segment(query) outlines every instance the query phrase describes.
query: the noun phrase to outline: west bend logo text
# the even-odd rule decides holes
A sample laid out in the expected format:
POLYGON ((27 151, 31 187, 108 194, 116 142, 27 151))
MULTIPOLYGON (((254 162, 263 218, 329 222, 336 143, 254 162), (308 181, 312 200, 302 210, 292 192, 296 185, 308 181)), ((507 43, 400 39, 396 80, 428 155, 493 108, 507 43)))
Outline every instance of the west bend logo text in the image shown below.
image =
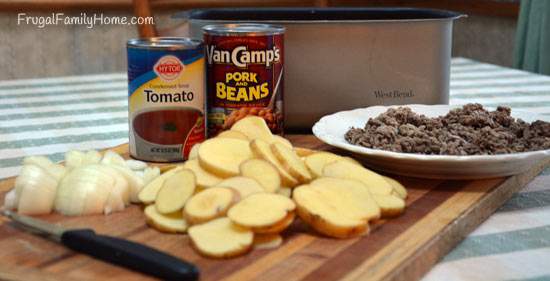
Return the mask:
POLYGON ((218 63, 219 64, 224 63, 229 64, 229 63, 241 68, 246 68, 250 64, 260 64, 269 67, 273 64, 280 61, 280 49, 275 46, 271 49, 267 50, 253 50, 249 51, 246 46, 238 46, 231 50, 217 50, 215 45, 207 45, 207 56, 208 64, 218 63))
POLYGON ((154 66, 154 72, 164 81, 172 81, 178 78, 185 69, 185 65, 176 57, 171 55, 167 55, 160 58, 154 66))

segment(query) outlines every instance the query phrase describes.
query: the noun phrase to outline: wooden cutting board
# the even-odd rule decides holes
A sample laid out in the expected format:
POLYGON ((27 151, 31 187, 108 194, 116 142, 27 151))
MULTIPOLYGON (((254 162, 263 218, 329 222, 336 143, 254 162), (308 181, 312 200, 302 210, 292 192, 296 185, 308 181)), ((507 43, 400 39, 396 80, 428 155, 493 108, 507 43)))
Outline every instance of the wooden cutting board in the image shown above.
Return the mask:
MULTIPOLYGON (((313 232, 301 222, 297 221, 284 234, 284 245, 274 250, 255 250, 242 257, 226 260, 213 260, 200 257, 190 248, 187 235, 163 234, 147 226, 140 206, 134 205, 122 212, 104 216, 66 217, 55 214, 40 217, 68 228, 94 228, 96 232, 118 236, 146 244, 192 262, 199 266, 202 280, 268 280, 279 281, 306 280, 310 281, 329 280, 413 280, 421 278, 435 263, 517 191, 523 187, 541 171, 550 161, 532 166, 526 173, 512 177, 470 181, 431 180, 397 177, 409 190, 406 212, 401 216, 386 222, 381 222, 371 228, 371 234, 357 239, 340 240, 323 237, 313 232)), ((102 262, 71 251, 55 243, 19 230, 4 218, 0 218, 0 280, 144 280, 150 277, 102 262)), ((335 151, 312 136, 296 135, 289 137, 296 146, 322 150, 335 151)), ((0 203, 6 191, 13 186, 13 178, 0 182, 0 203)), ((127 154, 127 144, 116 148, 118 152, 127 154)))

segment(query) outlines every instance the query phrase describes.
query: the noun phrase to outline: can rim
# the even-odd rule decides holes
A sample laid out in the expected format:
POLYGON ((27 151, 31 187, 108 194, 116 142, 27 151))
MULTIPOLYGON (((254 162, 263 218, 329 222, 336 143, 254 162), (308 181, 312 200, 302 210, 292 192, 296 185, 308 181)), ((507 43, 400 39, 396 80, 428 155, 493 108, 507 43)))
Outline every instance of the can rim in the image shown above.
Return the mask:
POLYGON ((218 35, 239 36, 245 35, 248 36, 258 36, 273 35, 282 34, 285 32, 285 28, 280 25, 267 24, 251 23, 229 23, 225 24, 215 24, 207 25, 202 28, 203 33, 208 34, 218 35))
POLYGON ((203 40, 199 40, 186 37, 151 37, 149 38, 139 38, 131 39, 127 41, 127 47, 137 48, 152 49, 169 49, 173 50, 192 49, 196 48, 201 46, 203 40))

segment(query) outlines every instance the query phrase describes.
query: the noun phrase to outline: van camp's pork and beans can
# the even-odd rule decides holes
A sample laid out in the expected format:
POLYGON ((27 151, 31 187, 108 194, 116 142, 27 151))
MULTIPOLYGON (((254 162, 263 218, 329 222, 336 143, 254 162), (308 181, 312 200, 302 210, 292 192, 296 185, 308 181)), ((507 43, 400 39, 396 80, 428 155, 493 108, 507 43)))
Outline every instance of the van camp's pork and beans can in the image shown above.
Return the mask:
POLYGON ((184 38, 152 38, 129 40, 127 44, 128 62, 129 97, 129 143, 131 156, 142 160, 162 162, 180 161, 186 159, 191 147, 205 139, 205 112, 204 75, 205 71, 204 54, 204 48, 201 41, 184 38))
POLYGON ((264 118, 272 132, 276 134, 283 134, 283 63, 284 51, 283 46, 284 27, 262 24, 227 24, 225 25, 210 25, 203 27, 204 41, 206 52, 206 73, 208 136, 213 137, 223 130, 227 130, 237 121, 248 115, 256 115, 264 118))

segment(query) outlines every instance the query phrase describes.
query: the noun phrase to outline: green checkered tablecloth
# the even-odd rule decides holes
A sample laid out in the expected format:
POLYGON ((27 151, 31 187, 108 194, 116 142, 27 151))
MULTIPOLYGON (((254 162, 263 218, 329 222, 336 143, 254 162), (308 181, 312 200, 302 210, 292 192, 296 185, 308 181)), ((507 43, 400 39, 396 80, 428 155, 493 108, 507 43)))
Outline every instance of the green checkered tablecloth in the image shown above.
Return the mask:
MULTIPOLYGON (((66 151, 72 149, 103 149, 128 142, 127 105, 127 82, 125 73, 114 74, 52 78, 0 81, 0 179, 16 175, 25 156, 32 155, 46 155, 55 160, 61 160, 66 151)), ((550 172, 548 168, 523 190, 517 194, 471 234, 425 276, 423 280, 550 280, 550 172)), ((515 109, 546 115, 550 118, 550 77, 478 62, 462 58, 453 58, 451 72, 451 104, 463 104, 477 102, 487 106, 508 105, 515 109)))
MULTIPOLYGON (((550 168, 544 171, 525 188, 514 196, 486 221, 473 232, 426 275, 423 281, 484 280, 524 280, 535 281, 550 280, 550 168)), ((477 102, 487 106, 507 105, 516 110, 526 111, 543 115, 545 120, 550 119, 550 77, 478 62, 462 58, 454 58, 452 62, 450 103, 456 105, 477 102)))

